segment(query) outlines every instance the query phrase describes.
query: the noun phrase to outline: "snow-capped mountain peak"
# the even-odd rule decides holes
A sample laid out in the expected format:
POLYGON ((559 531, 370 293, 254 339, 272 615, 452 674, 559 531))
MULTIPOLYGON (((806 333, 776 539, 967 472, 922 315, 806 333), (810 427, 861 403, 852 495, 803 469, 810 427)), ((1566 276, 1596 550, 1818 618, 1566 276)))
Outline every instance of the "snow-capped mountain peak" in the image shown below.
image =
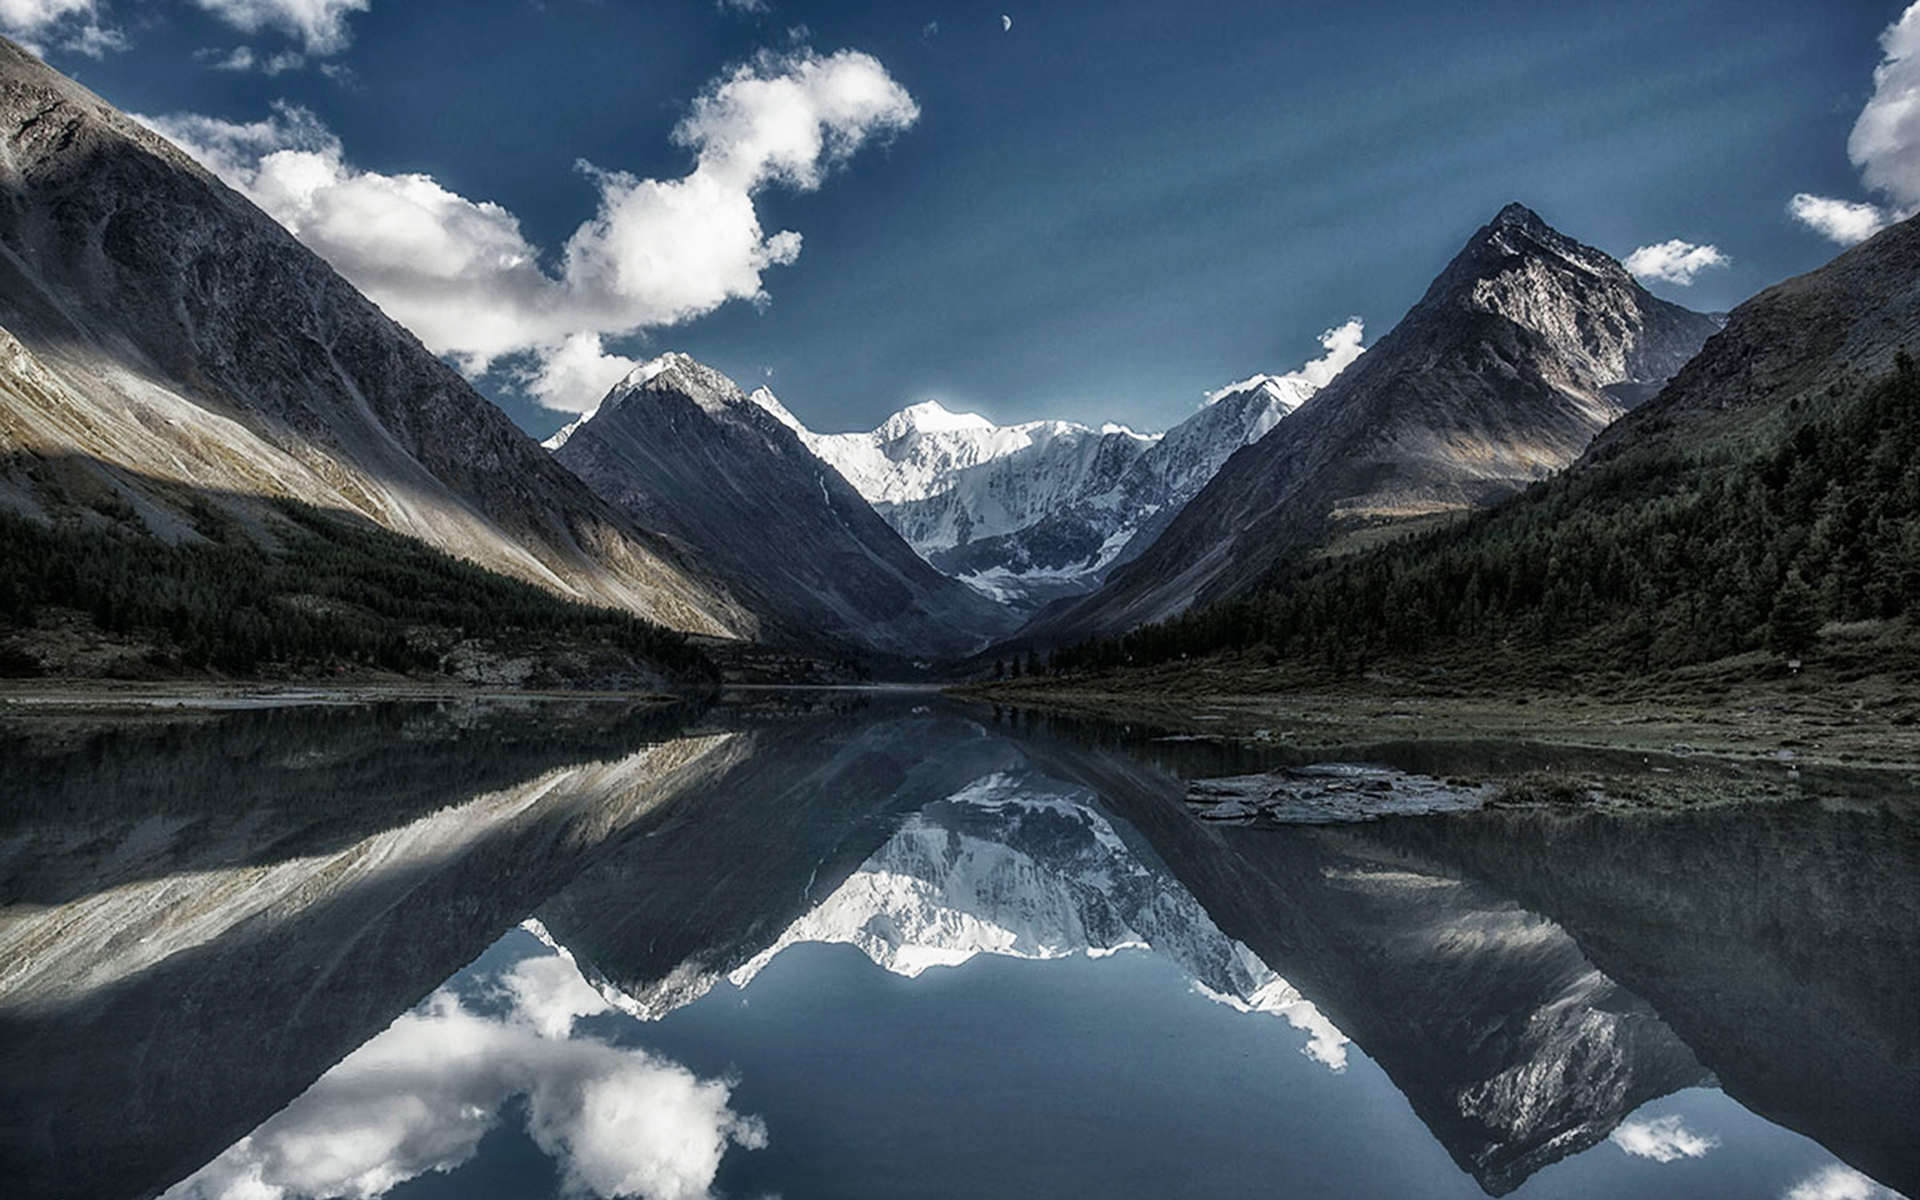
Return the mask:
POLYGON ((1298 376, 1281 376, 1261 374, 1231 384, 1206 394, 1206 401, 1210 406, 1229 396, 1249 392, 1259 392, 1280 402, 1296 407, 1318 388, 1298 376))
POLYGON ((908 406, 890 417, 874 432, 888 442, 897 441, 915 434, 934 434, 967 431, 990 431, 996 428, 992 421, 976 413, 952 413, 937 401, 927 400, 908 406))
POLYGON ((636 366, 623 378, 620 387, 624 389, 640 388, 670 368, 692 365, 694 361, 687 355, 676 351, 663 354, 636 366))
MULTIPOLYGON (((1107 571, 1145 546, 1237 449, 1261 437, 1362 354, 1363 322, 1356 317, 1319 335, 1324 355, 1284 374, 1258 374, 1208 395, 1208 405, 1164 434, 1144 434, 1113 422, 1094 428, 1071 421, 1041 420, 1002 426, 975 412, 953 412, 934 399, 907 406, 868 432, 821 434, 811 431, 766 387, 757 388, 749 399, 794 432, 813 454, 834 468, 933 566, 1003 603, 1024 609, 1097 587, 1107 571)), ((670 354, 638 368, 633 377, 673 367, 670 354)), ((563 445, 573 426, 548 444, 563 445)))
POLYGON ((778 399, 768 387, 760 386, 750 393, 749 399, 767 411, 784 425, 802 437, 803 442, 812 435, 798 419, 778 399))
MULTIPOLYGON (((669 352, 635 366, 612 391, 618 393, 626 393, 640 388, 670 368, 682 365, 692 365, 694 360, 681 352, 669 352)), ((603 400, 542 442, 542 447, 550 452, 560 450, 580 428, 597 415, 603 400)), ((780 416, 798 430, 798 426, 782 407, 774 415, 780 416)))

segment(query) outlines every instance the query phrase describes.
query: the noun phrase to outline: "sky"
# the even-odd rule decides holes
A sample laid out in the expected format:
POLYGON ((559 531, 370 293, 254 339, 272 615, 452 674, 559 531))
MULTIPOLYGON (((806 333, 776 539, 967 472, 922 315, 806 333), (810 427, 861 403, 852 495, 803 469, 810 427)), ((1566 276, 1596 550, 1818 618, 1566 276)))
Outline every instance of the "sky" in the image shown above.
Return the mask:
POLYGON ((635 361, 680 349, 751 386, 769 385, 802 421, 822 432, 872 428, 896 409, 927 398, 1005 422, 1049 417, 1161 430, 1189 415, 1225 383, 1321 358, 1323 335, 1358 318, 1368 345, 1393 325, 1476 228, 1517 199, 1563 231, 1626 260, 1657 295, 1720 312, 1920 206, 1920 16, 1896 0, 1412 3, 1084 3, 750 0, 0 0, 0 29, 183 145, 299 235, 537 437, 589 410, 635 361))

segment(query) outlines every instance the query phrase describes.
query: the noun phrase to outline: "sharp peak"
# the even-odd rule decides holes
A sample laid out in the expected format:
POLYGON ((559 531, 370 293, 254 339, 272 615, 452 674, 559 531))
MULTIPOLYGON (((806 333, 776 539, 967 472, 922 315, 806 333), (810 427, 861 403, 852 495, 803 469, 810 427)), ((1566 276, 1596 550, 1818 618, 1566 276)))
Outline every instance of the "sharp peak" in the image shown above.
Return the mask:
POLYGON ((1508 204, 1498 212, 1491 223, 1495 226, 1532 226, 1544 228, 1551 228, 1537 213, 1518 201, 1514 201, 1508 204))
POLYGON ((1631 279, 1623 266, 1605 252, 1585 244, 1552 226, 1527 206, 1516 202, 1507 205, 1470 238, 1434 283, 1446 290, 1485 275, 1489 271, 1504 271, 1514 258, 1544 260, 1565 264, 1583 273, 1631 279))
POLYGON ((683 369, 702 365, 682 351, 668 351, 636 365, 620 382, 623 387, 640 387, 670 369, 683 369))
POLYGON ((749 407, 763 407, 752 400, 730 377, 682 352, 670 351, 636 365, 602 402, 602 408, 610 411, 622 409, 633 403, 656 403, 681 398, 713 414, 749 407))
POLYGON ((1476 248, 1490 246, 1503 255, 1525 254, 1543 250, 1558 257, 1584 259, 1596 257, 1612 262, 1611 255, 1588 246, 1551 225, 1530 208, 1516 201, 1505 206, 1479 232, 1462 252, 1462 258, 1473 254, 1476 248))

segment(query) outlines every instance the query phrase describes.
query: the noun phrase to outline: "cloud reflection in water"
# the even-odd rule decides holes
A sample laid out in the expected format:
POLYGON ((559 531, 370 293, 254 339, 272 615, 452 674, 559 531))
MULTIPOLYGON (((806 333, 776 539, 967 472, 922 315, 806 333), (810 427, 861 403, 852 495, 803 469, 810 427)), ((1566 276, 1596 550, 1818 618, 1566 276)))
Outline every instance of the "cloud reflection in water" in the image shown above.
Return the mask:
POLYGON ((706 1197, 728 1147, 761 1148, 768 1142, 764 1123, 730 1108, 731 1086, 643 1052, 571 1035, 574 1020, 607 1008, 566 955, 524 959, 492 982, 509 1004, 503 1016, 483 1015, 444 987, 319 1079, 308 1091, 204 1168, 166 1193, 166 1200, 266 1200, 310 1196, 372 1198, 430 1171, 450 1172, 469 1161, 510 1100, 526 1098, 528 1135, 560 1165, 567 1194, 671 1200, 706 1197))

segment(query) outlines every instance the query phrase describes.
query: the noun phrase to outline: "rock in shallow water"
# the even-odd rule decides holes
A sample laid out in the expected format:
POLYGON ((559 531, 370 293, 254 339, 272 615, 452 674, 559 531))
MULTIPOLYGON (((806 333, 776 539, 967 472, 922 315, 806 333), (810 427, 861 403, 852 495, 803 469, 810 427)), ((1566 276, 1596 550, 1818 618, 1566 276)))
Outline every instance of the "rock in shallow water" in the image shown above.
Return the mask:
POLYGON ((1188 784, 1187 801, 1202 820, 1249 823, 1260 817, 1283 824, 1324 824, 1366 821, 1392 815, 1422 815, 1479 809, 1493 792, 1486 786, 1466 786, 1383 767, 1333 762, 1252 775, 1196 780, 1188 784))

